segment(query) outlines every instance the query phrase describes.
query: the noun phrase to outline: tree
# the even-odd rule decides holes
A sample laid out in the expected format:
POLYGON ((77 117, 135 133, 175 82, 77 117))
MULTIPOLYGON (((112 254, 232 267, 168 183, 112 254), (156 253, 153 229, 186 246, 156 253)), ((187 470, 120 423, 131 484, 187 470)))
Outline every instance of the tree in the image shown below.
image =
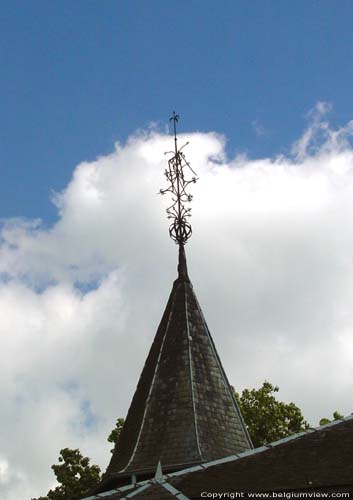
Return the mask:
POLYGON ((330 423, 336 420, 339 420, 345 418, 337 411, 336 410, 333 414, 333 420, 326 418, 325 417, 320 420, 319 424, 320 426, 323 425, 330 423))
POLYGON ((100 477, 100 469, 98 465, 90 465, 90 458, 82 456, 81 452, 77 449, 64 448, 60 451, 60 455, 58 459, 59 463, 51 467, 54 472, 59 484, 56 488, 49 491, 46 497, 41 497, 33 500, 78 500, 82 498, 94 487, 99 483, 100 477))
POLYGON ((123 418, 118 418, 116 424, 116 426, 111 432, 107 439, 108 442, 113 443, 114 443, 114 448, 111 449, 111 453, 113 453, 116 446, 117 446, 118 442, 124 423, 125 422, 123 418))
MULTIPOLYGON (((45 497, 41 497, 31 500, 79 500, 83 497, 98 484, 101 478, 99 465, 90 465, 90 458, 82 456, 81 452, 77 449, 74 450, 67 448, 60 450, 60 455, 58 459, 59 463, 51 467, 54 472, 59 485, 55 489, 51 489, 45 497)), ((108 442, 113 443, 117 446, 118 441, 124 422, 124 418, 118 418, 115 427, 111 432, 107 439, 108 442)), ((111 451, 113 453, 114 447, 111 451)))
POLYGON ((293 403, 286 403, 278 401, 273 394, 278 392, 279 388, 266 381, 265 381, 260 389, 245 389, 240 396, 233 388, 235 396, 248 429, 251 438, 255 448, 305 430, 309 428, 309 424, 305 421, 300 409, 293 403))

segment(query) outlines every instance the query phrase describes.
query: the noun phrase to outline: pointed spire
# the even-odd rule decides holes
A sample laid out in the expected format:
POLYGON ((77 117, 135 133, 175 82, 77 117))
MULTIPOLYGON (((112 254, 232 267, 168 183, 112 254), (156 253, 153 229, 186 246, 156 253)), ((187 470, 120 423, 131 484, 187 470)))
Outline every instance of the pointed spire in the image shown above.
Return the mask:
POLYGON ((186 258, 185 252, 184 245, 180 244, 179 247, 178 271, 178 281, 181 281, 190 282, 190 280, 188 274, 186 258))
POLYGON ((114 452, 110 463, 97 492, 106 491, 124 483, 134 472, 140 480, 154 477, 158 462, 163 463, 163 471, 167 473, 248 450, 253 447, 238 406, 233 394, 191 283, 187 277, 184 248, 180 246, 180 278, 175 281, 164 313, 140 377, 123 429, 119 438, 119 445, 114 452))
POLYGON ((95 492, 100 493, 126 483, 127 479, 134 475, 139 479, 158 478, 162 476, 161 462, 166 474, 208 461, 215 460, 251 449, 252 444, 230 385, 225 373, 188 275, 187 265, 184 246, 191 235, 191 226, 187 221, 191 209, 184 207, 193 197, 185 191, 189 183, 197 181, 196 177, 186 181, 184 170, 186 166, 194 173, 177 144, 176 127, 179 117, 173 112, 175 150, 165 174, 171 185, 160 194, 171 192, 173 203, 167 210, 168 218, 174 219, 169 230, 171 238, 179 245, 178 277, 175 281, 165 310, 144 366, 119 439, 119 445, 115 449, 108 468, 95 492))

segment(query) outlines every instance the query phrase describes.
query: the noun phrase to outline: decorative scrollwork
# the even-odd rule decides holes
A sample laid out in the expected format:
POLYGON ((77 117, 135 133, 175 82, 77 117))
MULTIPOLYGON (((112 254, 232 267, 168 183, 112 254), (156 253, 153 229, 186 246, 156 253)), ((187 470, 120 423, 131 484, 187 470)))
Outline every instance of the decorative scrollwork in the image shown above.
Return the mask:
POLYGON ((170 237, 179 245, 185 245, 192 233, 192 229, 190 224, 187 219, 191 216, 191 208, 185 205, 192 201, 192 195, 186 191, 189 184, 194 183, 198 180, 195 173, 186 159, 182 149, 189 144, 187 143, 179 149, 177 145, 176 124, 180 117, 173 112, 173 116, 169 120, 173 121, 174 129, 174 136, 175 150, 164 154, 174 154, 168 161, 168 167, 164 173, 169 183, 168 187, 159 191, 163 195, 169 192, 172 194, 172 199, 173 203, 166 209, 168 219, 174 219, 169 228, 170 237), (186 179, 185 173, 186 170, 190 170, 194 177, 186 179))

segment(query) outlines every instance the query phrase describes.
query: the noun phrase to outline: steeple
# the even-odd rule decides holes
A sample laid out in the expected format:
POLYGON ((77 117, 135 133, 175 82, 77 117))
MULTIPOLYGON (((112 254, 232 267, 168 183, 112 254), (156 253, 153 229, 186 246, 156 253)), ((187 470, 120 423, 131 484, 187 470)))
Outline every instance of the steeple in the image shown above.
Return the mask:
POLYGON ((168 232, 179 248, 178 275, 174 282, 168 302, 140 377, 119 441, 103 479, 96 492, 103 492, 125 483, 154 477, 157 467, 161 467, 164 473, 175 471, 244 451, 252 448, 252 444, 214 344, 188 275, 185 246, 193 231, 188 221, 191 209, 186 207, 193 197, 186 191, 188 184, 196 182, 197 178, 177 144, 176 126, 179 117, 173 112, 174 144, 175 148, 165 173, 170 185, 160 193, 172 193, 172 204, 167 210, 168 218, 173 219, 168 232), (188 181, 185 169, 192 172, 193 177, 188 181))

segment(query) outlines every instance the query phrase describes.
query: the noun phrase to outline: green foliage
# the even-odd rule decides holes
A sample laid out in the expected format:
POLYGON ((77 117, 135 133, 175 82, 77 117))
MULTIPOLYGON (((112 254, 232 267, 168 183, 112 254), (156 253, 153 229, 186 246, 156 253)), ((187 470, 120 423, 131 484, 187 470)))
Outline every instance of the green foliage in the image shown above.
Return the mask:
POLYGON ((117 446, 118 442, 124 423, 125 422, 123 418, 118 418, 116 424, 116 426, 111 432, 107 439, 108 442, 113 443, 114 443, 114 448, 111 449, 111 453, 113 453, 116 446, 117 446))
POLYGON ((51 466, 59 484, 56 488, 49 491, 46 497, 41 497, 33 500, 79 500, 85 496, 91 489, 99 483, 100 477, 100 468, 96 465, 90 465, 90 459, 87 457, 83 457, 78 449, 73 450, 68 448, 60 450, 59 464, 51 466))
POLYGON ((344 417, 337 411, 336 410, 333 414, 333 420, 331 420, 325 417, 320 420, 319 424, 320 426, 323 425, 330 423, 336 420, 343 419, 344 417))
MULTIPOLYGON (((60 450, 59 463, 51 467, 54 472, 59 485, 55 489, 51 489, 45 497, 41 497, 31 500, 80 500, 100 482, 100 467, 96 465, 90 465, 90 459, 82 456, 78 449, 73 450, 68 448, 60 450)), ((108 442, 113 443, 117 446, 120 434, 124 424, 124 418, 118 418, 115 427, 111 432, 107 439, 108 442)), ((112 448, 111 452, 115 451, 112 448)))
POLYGON ((265 381, 260 389, 245 389, 240 396, 234 391, 239 406, 255 448, 302 431, 309 428, 309 424, 305 421, 300 409, 293 403, 286 403, 278 401, 273 394, 278 392, 279 388, 266 381, 265 381))

